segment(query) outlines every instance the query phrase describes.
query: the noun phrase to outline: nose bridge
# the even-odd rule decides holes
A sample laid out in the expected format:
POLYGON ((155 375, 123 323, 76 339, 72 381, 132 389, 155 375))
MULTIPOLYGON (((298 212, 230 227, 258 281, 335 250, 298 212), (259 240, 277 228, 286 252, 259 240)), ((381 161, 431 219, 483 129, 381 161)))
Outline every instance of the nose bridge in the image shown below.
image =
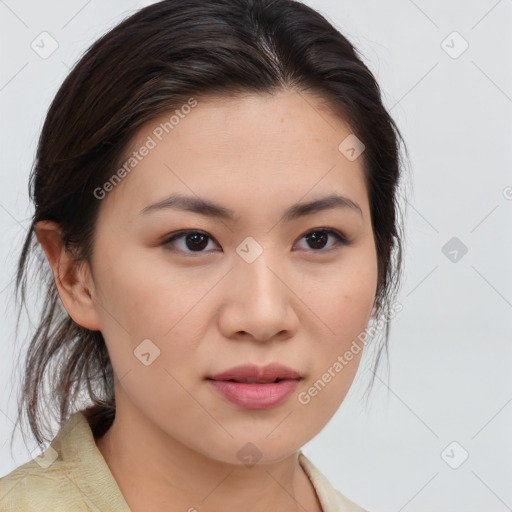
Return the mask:
POLYGON ((279 276, 282 266, 278 264, 279 256, 270 249, 264 249, 259 243, 256 247, 255 240, 249 240, 239 245, 231 278, 232 292, 230 296, 229 319, 225 318, 232 332, 245 332, 260 340, 266 340, 282 331, 289 331, 294 328, 292 320, 293 316, 289 310, 290 292, 281 280, 286 280, 279 276))
POLYGON ((259 307, 272 302, 276 305, 275 302, 283 300, 283 285, 276 275, 279 273, 279 266, 276 261, 277 259, 270 248, 260 249, 254 245, 254 242, 248 241, 238 247, 239 258, 236 264, 236 278, 244 290, 248 297, 252 297, 251 303, 257 302, 259 307))

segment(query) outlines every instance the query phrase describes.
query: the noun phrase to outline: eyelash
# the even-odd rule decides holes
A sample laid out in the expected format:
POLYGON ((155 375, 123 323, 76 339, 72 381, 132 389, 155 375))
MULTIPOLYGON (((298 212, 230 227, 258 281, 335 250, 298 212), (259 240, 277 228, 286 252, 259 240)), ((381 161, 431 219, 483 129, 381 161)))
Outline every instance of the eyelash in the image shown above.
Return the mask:
MULTIPOLYGON (((309 249, 309 252, 320 253, 324 253, 332 250, 344 245, 349 245, 350 243, 342 233, 336 230, 325 228, 316 228, 305 233, 300 239, 302 239, 308 235, 315 233, 322 233, 333 236, 336 239, 336 243, 329 248, 325 249, 309 249)), ((162 242, 161 245, 167 248, 175 241, 191 234, 197 234, 202 235, 216 242, 214 238, 209 235, 205 232, 200 230, 183 230, 173 234, 162 242)), ((180 252, 191 255, 195 254, 200 255, 208 252, 203 250, 199 251, 184 251, 180 249, 175 249, 169 248, 168 250, 175 252, 180 252)))

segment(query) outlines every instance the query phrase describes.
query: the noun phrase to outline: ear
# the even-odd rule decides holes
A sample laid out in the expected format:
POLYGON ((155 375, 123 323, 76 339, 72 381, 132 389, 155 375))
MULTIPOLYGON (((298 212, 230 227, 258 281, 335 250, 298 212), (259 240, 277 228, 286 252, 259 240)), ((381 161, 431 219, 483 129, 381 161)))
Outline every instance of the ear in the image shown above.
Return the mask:
POLYGON ((39 221, 35 227, 36 236, 45 253, 53 273, 60 298, 64 307, 72 319, 81 326, 92 330, 100 330, 99 316, 97 310, 97 305, 94 299, 94 285, 89 266, 86 262, 77 263, 64 245, 61 234, 61 230, 58 224, 52 221, 39 221))

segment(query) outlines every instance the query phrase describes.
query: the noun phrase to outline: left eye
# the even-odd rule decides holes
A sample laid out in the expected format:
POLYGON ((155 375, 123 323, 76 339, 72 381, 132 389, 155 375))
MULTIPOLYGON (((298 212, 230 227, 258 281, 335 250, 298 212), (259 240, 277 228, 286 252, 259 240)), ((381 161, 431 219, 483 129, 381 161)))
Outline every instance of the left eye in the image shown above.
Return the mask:
MULTIPOLYGON (((197 252, 195 253, 207 252, 205 250, 208 246, 209 240, 214 240, 211 236, 203 232, 194 230, 182 231, 175 234, 163 241, 162 245, 167 246, 175 246, 179 250, 185 252, 197 252), (178 240, 181 245, 179 247, 178 240)), ((327 247, 328 249, 341 244, 348 244, 346 238, 340 233, 334 230, 328 229, 315 229, 302 236, 301 239, 305 239, 310 246, 309 249, 318 252, 324 249, 330 236, 334 238, 334 243, 327 247)))
POLYGON ((340 233, 336 231, 328 229, 316 229, 305 234, 302 238, 306 239, 308 244, 313 244, 312 250, 317 251, 321 249, 325 249, 325 245, 327 240, 331 235, 336 241, 327 248, 329 249, 340 244, 344 245, 348 244, 346 238, 340 233))

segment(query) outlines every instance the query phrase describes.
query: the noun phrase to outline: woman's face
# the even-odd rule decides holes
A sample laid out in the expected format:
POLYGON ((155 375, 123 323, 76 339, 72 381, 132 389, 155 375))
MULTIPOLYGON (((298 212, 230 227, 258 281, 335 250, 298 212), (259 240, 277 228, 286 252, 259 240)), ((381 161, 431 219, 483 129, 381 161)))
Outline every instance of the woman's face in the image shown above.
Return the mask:
MULTIPOLYGON (((275 95, 198 99, 145 125, 133 140, 125 168, 97 196, 102 197, 91 264, 93 299, 116 376, 116 403, 119 418, 127 418, 214 460, 239 464, 249 455, 263 463, 277 461, 300 449, 322 429, 341 404, 353 380, 362 351, 352 350, 352 360, 344 356, 370 320, 377 284, 377 261, 361 158, 348 148, 351 138, 339 148, 351 129, 307 93, 281 92, 275 95), (266 366, 273 363, 283 364, 301 377, 297 380, 283 374, 281 384, 214 381, 210 378, 240 365, 266 366), (305 204, 336 195, 346 198, 320 207, 300 208, 305 204), (201 200, 215 205, 196 208, 201 200), (337 240, 337 232, 349 242, 337 240)), ((260 381, 273 380, 273 372, 260 374, 260 381)))

